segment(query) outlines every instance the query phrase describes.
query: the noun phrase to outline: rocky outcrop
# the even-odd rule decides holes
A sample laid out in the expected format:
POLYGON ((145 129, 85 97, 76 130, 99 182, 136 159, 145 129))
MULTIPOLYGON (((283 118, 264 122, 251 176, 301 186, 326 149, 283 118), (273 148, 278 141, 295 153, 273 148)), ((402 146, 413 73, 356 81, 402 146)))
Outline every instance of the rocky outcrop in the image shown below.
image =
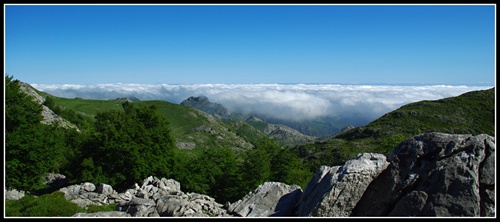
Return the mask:
MULTIPOLYGON (((462 134, 427 133, 408 138, 401 143, 387 156, 375 153, 362 153, 340 166, 322 166, 314 175, 303 191, 300 187, 276 182, 266 182, 240 200, 224 206, 208 196, 195 193, 185 193, 181 191, 179 182, 171 179, 149 177, 144 180, 142 186, 137 186, 122 193, 117 193, 110 185, 86 183, 61 188, 65 198, 83 207, 93 204, 117 204, 116 212, 101 212, 89 214, 78 213, 73 217, 157 217, 169 216, 180 217, 290 217, 294 216, 305 217, 446 217, 495 217, 495 138, 485 134, 475 136, 462 134)), ((22 197, 22 191, 6 191, 6 199, 18 199, 22 197)))
POLYGON ((228 213, 243 217, 276 217, 293 215, 294 207, 300 199, 302 192, 301 188, 295 184, 291 186, 280 182, 266 182, 240 200, 228 206, 228 213))
POLYGON ((343 166, 333 166, 335 167, 322 166, 315 174, 306 187, 297 208, 296 215, 301 216, 338 217, 345 217, 349 216, 359 200, 362 196, 366 188, 382 171, 386 169, 389 164, 386 160, 385 156, 381 154, 369 153, 364 153, 357 156, 355 159, 347 161, 343 166))
POLYGON ((41 123, 49 125, 53 123, 55 123, 62 127, 67 128, 73 128, 79 131, 79 129, 72 123, 61 117, 55 113, 50 109, 47 106, 43 105, 45 101, 45 98, 44 98, 36 92, 36 91, 32 86, 28 84, 23 82, 19 82, 20 89, 25 93, 28 95, 33 97, 33 100, 42 105, 42 113, 43 119, 41 123))
POLYGON ((180 185, 176 180, 162 178, 160 179, 150 176, 144 180, 142 187, 135 184, 135 188, 129 189, 122 193, 118 193, 109 185, 100 183, 97 187, 93 184, 88 182, 76 185, 73 185, 60 189, 66 199, 84 208, 90 205, 104 205, 116 203, 116 210, 123 213, 78 214, 73 217, 129 217, 161 217, 165 216, 182 217, 220 217, 229 216, 223 206, 210 197, 205 195, 194 193, 185 193, 180 190, 180 185))
POLYGON ((429 133, 412 137, 402 142, 388 155, 389 167, 374 180, 366 190, 351 216, 421 216, 444 217, 462 216, 477 217, 489 217, 495 215, 494 189, 495 185, 494 173, 495 165, 495 144, 494 137, 484 134, 478 136, 437 133, 429 133))

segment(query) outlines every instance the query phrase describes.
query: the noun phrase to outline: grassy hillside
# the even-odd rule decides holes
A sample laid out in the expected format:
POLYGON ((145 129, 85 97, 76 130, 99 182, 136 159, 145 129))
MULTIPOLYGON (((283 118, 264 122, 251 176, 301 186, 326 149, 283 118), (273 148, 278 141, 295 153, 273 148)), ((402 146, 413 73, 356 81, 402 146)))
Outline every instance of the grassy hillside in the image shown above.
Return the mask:
POLYGON ((375 152, 387 155, 403 140, 412 136, 428 132, 439 132, 459 134, 488 134, 495 137, 495 88, 470 92, 457 96, 431 101, 422 101, 408 104, 386 114, 365 126, 355 128, 329 139, 301 145, 294 147, 293 150, 306 161, 310 163, 312 169, 322 165, 338 165, 362 152, 375 152))
MULTIPOLYGON (((241 127, 235 128, 214 117, 196 109, 164 101, 156 100, 149 101, 138 101, 133 103, 146 106, 156 105, 159 108, 159 112, 169 120, 172 134, 176 141, 179 148, 191 149, 197 147, 209 148, 214 147, 227 147, 235 149, 251 149, 253 145, 238 134, 254 134, 255 132, 241 127)), ((56 97, 51 96, 55 104, 82 114, 92 119, 98 112, 104 112, 110 110, 122 110, 122 101, 108 100, 72 99, 56 97)), ((44 96, 50 96, 46 94, 40 93, 44 96)), ((247 135, 248 139, 253 136, 247 135)), ((261 137, 260 135, 255 137, 261 137)))

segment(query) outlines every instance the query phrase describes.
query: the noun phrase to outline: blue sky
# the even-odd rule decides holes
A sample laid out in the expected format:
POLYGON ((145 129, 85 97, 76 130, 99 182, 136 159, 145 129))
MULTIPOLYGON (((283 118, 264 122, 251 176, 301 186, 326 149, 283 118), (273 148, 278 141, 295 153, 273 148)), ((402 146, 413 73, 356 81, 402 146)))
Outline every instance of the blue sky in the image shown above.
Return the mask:
POLYGON ((495 85, 495 5, 248 5, 244 6, 226 5, 93 5, 6 5, 4 7, 5 23, 5 73, 30 84, 92 84, 115 83, 160 84, 199 84, 214 83, 229 84, 286 83, 324 84, 329 83, 352 84, 412 84, 495 85))

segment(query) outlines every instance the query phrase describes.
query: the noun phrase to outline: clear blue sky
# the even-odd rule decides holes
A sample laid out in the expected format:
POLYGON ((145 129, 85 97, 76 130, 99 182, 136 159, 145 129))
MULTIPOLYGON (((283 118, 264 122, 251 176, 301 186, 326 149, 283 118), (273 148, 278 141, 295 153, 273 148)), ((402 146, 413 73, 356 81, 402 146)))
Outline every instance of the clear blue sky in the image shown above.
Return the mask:
POLYGON ((495 84, 495 5, 273 5, 222 6, 218 5, 179 6, 165 5, 8 5, 4 6, 5 20, 5 73, 30 84, 162 83, 169 84, 232 83, 307 83, 380 84, 495 84))

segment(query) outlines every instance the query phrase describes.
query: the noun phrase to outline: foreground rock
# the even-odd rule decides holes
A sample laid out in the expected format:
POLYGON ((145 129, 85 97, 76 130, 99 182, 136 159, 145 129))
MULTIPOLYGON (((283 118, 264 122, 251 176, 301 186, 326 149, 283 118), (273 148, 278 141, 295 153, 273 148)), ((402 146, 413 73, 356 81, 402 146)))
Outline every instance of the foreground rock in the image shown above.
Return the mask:
POLYGON ((302 191, 300 187, 296 185, 291 186, 280 182, 265 182, 252 192, 248 194, 242 199, 228 206, 228 212, 231 214, 235 214, 242 217, 269 217, 288 216, 293 215, 294 206, 295 206, 301 197, 302 191))
POLYGON ((296 211, 297 216, 341 217, 349 216, 366 189, 371 182, 389 165, 384 154, 364 153, 359 155, 354 159, 346 162, 343 166, 333 166, 335 167, 322 166, 316 173, 307 185, 296 211))
POLYGON ((420 135, 407 139, 397 146, 387 158, 390 163, 389 167, 370 184, 351 216, 421 216, 444 217, 488 217, 495 216, 495 144, 494 137, 483 134, 478 136, 437 133, 429 133, 420 135))
POLYGON ((229 216, 223 206, 210 197, 205 195, 194 193, 185 193, 180 190, 180 184, 175 180, 163 178, 159 179, 151 176, 145 179, 142 186, 135 185, 135 188, 126 190, 124 193, 117 193, 110 185, 104 184, 100 184, 97 188, 93 183, 87 183, 72 185, 59 190, 64 193, 65 198, 78 205, 84 209, 90 204, 100 205, 117 203, 116 210, 122 213, 112 212, 106 212, 89 214, 81 213, 74 215, 74 217, 159 217, 163 216, 184 217, 220 217, 229 216))

